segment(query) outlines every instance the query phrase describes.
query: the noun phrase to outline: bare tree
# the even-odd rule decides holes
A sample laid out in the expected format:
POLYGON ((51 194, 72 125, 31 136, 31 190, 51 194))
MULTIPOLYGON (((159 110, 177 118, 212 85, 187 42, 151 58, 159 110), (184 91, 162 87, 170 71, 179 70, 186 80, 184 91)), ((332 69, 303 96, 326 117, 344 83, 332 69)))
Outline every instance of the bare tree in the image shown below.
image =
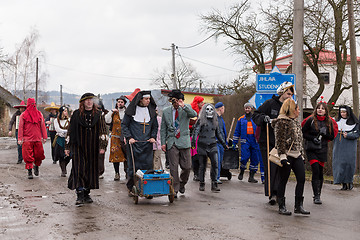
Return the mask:
POLYGON ((243 0, 239 3, 231 7, 228 13, 222 13, 218 10, 214 10, 208 14, 200 16, 203 22, 203 30, 213 34, 214 38, 224 37, 229 50, 234 54, 240 55, 244 57, 246 63, 251 63, 254 67, 254 71, 261 73, 265 73, 265 63, 268 59, 272 59, 272 65, 275 65, 275 59, 281 54, 289 52, 289 44, 292 40, 289 37, 290 26, 292 25, 292 16, 283 12, 283 7, 279 4, 276 6, 270 4, 267 8, 261 8, 259 13, 250 11, 250 0, 243 0))
MULTIPOLYGON (((36 58, 39 58, 40 61, 45 61, 45 53, 37 49, 37 45, 39 38, 39 33, 36 29, 32 29, 29 34, 16 48, 15 52, 4 62, 2 62, 1 66, 1 70, 3 81, 7 83, 8 87, 13 89, 15 95, 21 96, 21 98, 26 99, 29 91, 34 90, 36 82, 35 76, 36 72, 36 58), (20 94, 19 89, 21 92, 20 94)), ((40 64, 39 69, 39 89, 44 88, 46 81, 47 73, 40 64)))
MULTIPOLYGON (((200 80, 202 77, 190 63, 182 63, 177 65, 176 72, 176 84, 178 88, 183 91, 195 91, 199 88, 200 80)), ((156 70, 156 75, 153 81, 156 85, 163 89, 172 90, 172 85, 171 70, 172 68, 170 63, 168 66, 162 69, 162 71, 156 70)))

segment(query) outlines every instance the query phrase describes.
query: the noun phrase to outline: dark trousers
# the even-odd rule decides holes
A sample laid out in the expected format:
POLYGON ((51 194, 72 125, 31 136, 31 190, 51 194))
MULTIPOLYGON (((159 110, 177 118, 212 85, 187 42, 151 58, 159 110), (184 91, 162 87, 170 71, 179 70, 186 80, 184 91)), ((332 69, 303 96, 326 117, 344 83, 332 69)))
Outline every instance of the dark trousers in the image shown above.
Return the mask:
POLYGON ((182 149, 178 149, 174 144, 168 151, 167 149, 169 159, 170 171, 172 178, 173 176, 173 181, 174 191, 177 193, 181 187, 185 186, 188 180, 190 174, 191 168, 191 159, 190 148, 182 149), (180 165, 181 170, 180 177, 179 176, 178 169, 180 165))
MULTIPOLYGON (((265 184, 264 183, 265 196, 267 196, 271 197, 273 196, 277 196, 278 185, 280 181, 280 178, 278 172, 279 166, 271 162, 270 163, 270 188, 271 192, 270 196, 269 196, 268 183, 268 159, 266 143, 264 144, 260 144, 260 151, 261 153, 264 166, 264 170, 265 184)), ((272 147, 271 145, 269 151, 273 148, 272 147)))
POLYGON ((52 160, 55 161, 56 161, 55 154, 55 145, 53 148, 53 143, 56 135, 56 131, 49 131, 49 133, 51 141, 51 150, 52 160))
POLYGON ((305 168, 303 160, 301 156, 297 157, 299 158, 294 158, 289 156, 287 158, 290 165, 284 165, 283 167, 279 167, 280 182, 279 182, 277 194, 278 197, 281 198, 285 196, 285 192, 286 186, 291 170, 293 170, 294 174, 295 174, 296 178, 295 197, 302 197, 303 195, 305 180, 305 168))
POLYGON ((17 143, 18 157, 18 161, 20 161, 18 162, 23 161, 22 152, 22 145, 18 144, 18 130, 15 131, 15 132, 17 143))
POLYGON ((196 155, 195 155, 191 157, 192 167, 194 174, 195 175, 197 175, 198 177, 199 173, 199 166, 200 168, 199 157, 197 153, 196 155))
POLYGON ((316 162, 311 165, 312 171, 312 181, 317 180, 321 180, 319 181, 323 182, 323 167, 318 163, 316 162))
POLYGON ((199 171, 199 178, 200 182, 205 182, 205 175, 207 163, 207 158, 209 157, 211 162, 211 166, 210 175, 211 179, 213 182, 217 180, 218 162, 218 152, 216 151, 212 151, 214 152, 207 153, 207 155, 199 155, 198 153, 200 166, 199 171))

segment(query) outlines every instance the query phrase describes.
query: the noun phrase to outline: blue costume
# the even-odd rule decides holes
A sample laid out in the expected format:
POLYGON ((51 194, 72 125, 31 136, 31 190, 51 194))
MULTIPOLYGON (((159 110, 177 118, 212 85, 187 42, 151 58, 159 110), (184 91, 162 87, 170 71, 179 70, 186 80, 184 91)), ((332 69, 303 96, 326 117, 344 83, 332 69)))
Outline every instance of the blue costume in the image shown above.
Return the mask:
POLYGON ((234 146, 238 143, 240 138, 241 148, 241 162, 239 180, 242 180, 243 173, 246 168, 246 165, 250 157, 250 164, 249 169, 250 171, 249 182, 258 182, 253 177, 257 170, 260 158, 260 149, 258 144, 255 138, 256 125, 251 118, 253 114, 249 113, 241 116, 238 120, 233 138, 233 142, 234 146))

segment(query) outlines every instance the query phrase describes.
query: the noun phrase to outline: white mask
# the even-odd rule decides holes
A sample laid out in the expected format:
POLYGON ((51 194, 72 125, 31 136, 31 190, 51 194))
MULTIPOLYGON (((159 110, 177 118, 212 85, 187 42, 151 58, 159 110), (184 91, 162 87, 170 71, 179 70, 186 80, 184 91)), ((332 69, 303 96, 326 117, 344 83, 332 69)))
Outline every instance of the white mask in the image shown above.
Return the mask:
POLYGON ((214 112, 214 110, 212 106, 208 105, 205 110, 206 114, 206 117, 209 118, 213 118, 214 112))

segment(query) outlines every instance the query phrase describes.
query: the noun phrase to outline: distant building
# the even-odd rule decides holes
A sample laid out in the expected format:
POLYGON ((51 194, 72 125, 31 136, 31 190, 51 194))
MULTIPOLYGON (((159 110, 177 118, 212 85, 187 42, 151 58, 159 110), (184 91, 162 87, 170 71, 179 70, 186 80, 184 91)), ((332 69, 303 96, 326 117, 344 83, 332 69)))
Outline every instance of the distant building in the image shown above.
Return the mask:
MULTIPOLYGON (((324 101, 328 101, 332 95, 336 76, 336 59, 335 52, 324 50, 320 54, 319 60, 320 64, 319 66, 320 72, 324 77, 325 81, 325 88, 322 94, 324 101)), ((317 78, 308 65, 304 61, 304 97, 303 108, 312 108, 310 98, 314 95, 318 88, 319 84, 317 78)), ((292 64, 292 55, 293 54, 277 58, 275 64, 283 74, 292 64)), ((336 105, 346 104, 352 106, 352 88, 344 90, 337 101, 336 105)), ((348 55, 348 58, 343 79, 343 83, 342 86, 347 86, 352 84, 351 80, 351 76, 350 55, 348 55)), ((266 73, 268 73, 272 70, 271 61, 267 61, 265 64, 266 73)), ((358 67, 358 72, 360 73, 360 57, 357 57, 358 67)))
MULTIPOLYGON (((223 96, 223 95, 218 94, 202 93, 196 92, 192 92, 182 91, 182 92, 184 95, 185 100, 183 101, 187 104, 190 104, 193 100, 195 96, 200 96, 204 98, 204 102, 207 103, 214 103, 214 97, 223 96)), ((172 91, 170 90, 169 90, 161 89, 161 94, 167 97, 167 95, 172 91)))
POLYGON ((0 136, 7 136, 8 132, 8 126, 12 116, 12 115, 18 110, 12 106, 19 105, 21 101, 18 97, 17 97, 13 95, 8 91, 2 87, 0 85, 0 136))

